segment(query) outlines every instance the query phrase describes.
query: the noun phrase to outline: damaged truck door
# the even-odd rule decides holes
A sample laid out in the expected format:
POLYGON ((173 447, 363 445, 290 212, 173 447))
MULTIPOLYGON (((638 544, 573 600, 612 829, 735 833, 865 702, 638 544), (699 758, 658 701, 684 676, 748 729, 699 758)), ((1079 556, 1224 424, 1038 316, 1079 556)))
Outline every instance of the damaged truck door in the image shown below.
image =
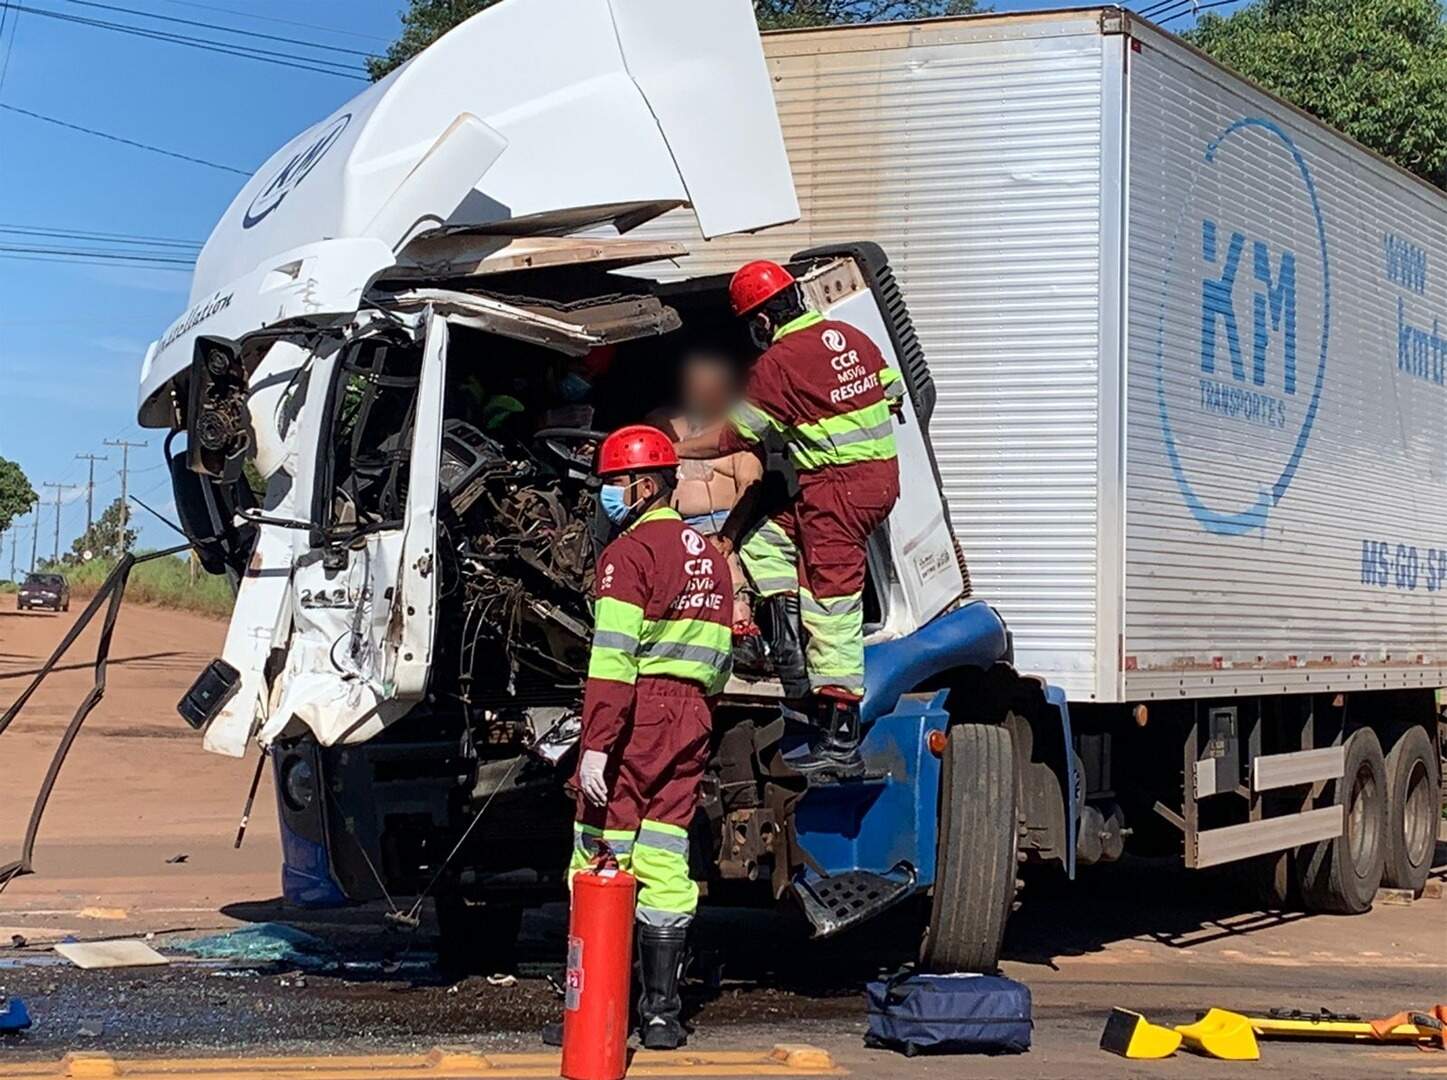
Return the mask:
POLYGON ((278 703, 260 737, 267 743, 294 719, 308 726, 323 745, 369 739, 423 695, 431 660, 436 596, 436 522, 442 400, 446 379, 446 321, 424 310, 415 335, 395 326, 350 340, 314 373, 327 388, 319 417, 306 553, 296 558, 292 592, 293 639, 275 697, 278 703))

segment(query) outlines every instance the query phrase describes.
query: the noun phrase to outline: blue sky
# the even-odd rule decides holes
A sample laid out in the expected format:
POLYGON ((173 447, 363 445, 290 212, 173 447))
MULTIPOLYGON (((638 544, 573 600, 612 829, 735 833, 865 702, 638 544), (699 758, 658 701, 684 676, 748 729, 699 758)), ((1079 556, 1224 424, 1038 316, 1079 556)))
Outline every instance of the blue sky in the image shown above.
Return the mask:
MULTIPOLYGON (((119 451, 102 446, 104 439, 150 440, 149 448, 132 451, 132 492, 159 508, 170 503, 157 433, 134 424, 136 376, 146 345, 182 311, 189 287, 186 272, 0 259, 0 455, 19 461, 39 491, 41 482, 85 483, 86 465, 75 453, 109 453, 96 467, 96 506, 103 507, 119 494, 119 451)), ((10 10, 1 47, 0 106, 24 109, 248 171, 261 164, 276 147, 360 90, 364 83, 192 49, 10 10)), ((246 178, 104 141, 0 108, 0 224, 202 240, 246 178)), ((119 7, 353 49, 381 49, 395 35, 403 0, 107 0, 119 7)), ((69 0, 15 0, 25 6, 161 29, 163 24, 69 0)), ((61 513, 61 550, 85 527, 85 491, 66 491, 61 513)), ((173 534, 139 511, 143 545, 169 544, 173 534)), ((41 555, 53 545, 54 510, 47 507, 40 520, 41 555)), ((0 539, 0 578, 9 577, 11 536, 0 539)), ((1004 0, 993 6, 1005 10, 1057 5, 1004 0)), ((216 31, 171 25, 172 31, 220 38, 216 31)), ((21 569, 26 565, 31 534, 20 533, 21 569)), ((258 46, 287 50, 281 43, 253 41, 258 46)), ((1188 17, 1169 24, 1176 31, 1190 24, 1188 17)), ((0 245, 17 241, 0 233, 0 245)))

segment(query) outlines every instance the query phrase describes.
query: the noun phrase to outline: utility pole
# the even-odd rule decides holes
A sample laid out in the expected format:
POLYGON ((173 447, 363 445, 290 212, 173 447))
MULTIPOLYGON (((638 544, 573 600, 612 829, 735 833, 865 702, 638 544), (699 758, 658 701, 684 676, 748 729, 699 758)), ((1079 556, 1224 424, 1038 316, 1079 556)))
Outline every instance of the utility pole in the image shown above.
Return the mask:
POLYGON ((60 555, 59 549, 60 541, 60 524, 64 490, 77 488, 81 486, 77 484, 51 483, 43 483, 42 487, 56 489, 55 502, 55 517, 53 562, 58 564, 60 555))
POLYGON ((87 460, 89 464, 89 474, 87 486, 87 521, 86 530, 88 534, 93 526, 93 499, 95 483, 94 478, 95 461, 108 461, 108 455, 82 454, 76 454, 76 460, 87 460))
POLYGON ((38 533, 40 502, 38 501, 34 504, 33 515, 34 519, 30 526, 32 533, 32 546, 30 558, 29 571, 32 574, 35 570, 37 559, 38 533))
POLYGON ((121 485, 120 508, 120 520, 118 538, 118 555, 124 554, 126 546, 126 529, 128 521, 128 453, 130 448, 143 448, 149 445, 147 441, 135 442, 105 439, 104 445, 122 448, 123 461, 120 473, 121 485))
POLYGON ((16 525, 11 529, 11 538, 12 542, 11 547, 10 573, 9 578, 12 582, 16 580, 18 543, 18 538, 20 530, 20 526, 16 525))

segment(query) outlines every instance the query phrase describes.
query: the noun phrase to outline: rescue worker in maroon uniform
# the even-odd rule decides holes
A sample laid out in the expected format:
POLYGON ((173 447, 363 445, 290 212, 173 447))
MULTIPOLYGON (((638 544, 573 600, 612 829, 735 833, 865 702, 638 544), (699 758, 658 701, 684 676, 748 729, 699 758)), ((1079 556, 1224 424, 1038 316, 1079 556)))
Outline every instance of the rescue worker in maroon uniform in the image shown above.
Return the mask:
POLYGON ((600 446, 597 472, 605 481, 599 500, 608 517, 624 531, 603 550, 595 574, 595 628, 585 690, 579 763, 575 780, 579 793, 571 876, 606 848, 638 879, 637 916, 641 974, 640 1008, 642 1045, 650 1049, 672 1049, 684 1044, 679 983, 687 931, 697 907, 699 889, 689 875, 688 834, 710 748, 711 697, 721 692, 730 671, 732 579, 724 556, 670 506, 678 462, 669 437, 649 425, 633 425, 614 432, 600 446))
POLYGON ((730 297, 735 314, 748 319, 755 342, 765 350, 752 369, 744 397, 726 425, 675 444, 681 458, 711 457, 746 448, 760 452, 770 431, 781 437, 799 477, 799 494, 790 506, 759 528, 740 549, 752 577, 798 593, 802 622, 808 636, 805 653, 815 734, 807 753, 788 758, 796 769, 847 775, 861 772, 859 703, 864 691, 863 596, 868 538, 886 519, 899 494, 899 471, 892 423, 905 394, 902 379, 863 331, 806 308, 800 287, 784 266, 760 260, 743 266, 730 281, 730 297))

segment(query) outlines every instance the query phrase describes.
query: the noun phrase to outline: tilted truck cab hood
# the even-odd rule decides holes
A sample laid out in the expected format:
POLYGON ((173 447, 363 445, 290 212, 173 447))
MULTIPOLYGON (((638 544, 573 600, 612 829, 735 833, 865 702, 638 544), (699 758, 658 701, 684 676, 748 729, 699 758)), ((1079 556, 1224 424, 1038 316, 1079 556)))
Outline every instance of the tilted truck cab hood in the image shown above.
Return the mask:
POLYGON ((189 366, 197 334, 235 339, 291 321, 325 321, 354 313, 368 286, 415 236, 440 229, 504 233, 558 233, 609 223, 623 232, 675 206, 691 206, 705 237, 754 230, 797 219, 798 207, 751 5, 744 0, 505 0, 470 19, 284 146, 244 186, 211 234, 197 263, 188 308, 149 350, 142 369, 138 419, 146 426, 170 426, 173 415, 165 390, 189 366))

